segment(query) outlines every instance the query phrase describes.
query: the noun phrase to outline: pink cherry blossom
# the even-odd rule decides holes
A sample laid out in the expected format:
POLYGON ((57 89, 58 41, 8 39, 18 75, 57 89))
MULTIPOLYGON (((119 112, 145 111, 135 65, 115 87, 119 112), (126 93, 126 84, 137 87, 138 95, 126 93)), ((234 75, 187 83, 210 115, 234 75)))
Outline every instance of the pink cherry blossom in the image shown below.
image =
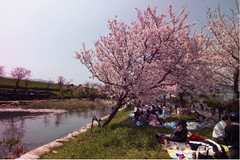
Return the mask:
POLYGON ((16 85, 14 91, 16 91, 16 89, 18 86, 20 80, 24 79, 28 80, 29 79, 31 75, 31 71, 22 67, 15 67, 17 68, 13 68, 10 74, 11 74, 11 76, 17 80, 16 83, 16 85))
POLYGON ((208 15, 209 22, 208 27, 211 33, 212 37, 210 42, 209 53, 210 61, 212 64, 212 69, 215 74, 213 78, 218 86, 221 85, 227 86, 233 89, 234 95, 235 98, 239 99, 239 70, 240 66, 239 59, 239 52, 240 48, 239 37, 239 10, 235 11, 231 10, 232 12, 232 16, 228 16, 221 13, 219 7, 213 11, 209 10, 208 15))
POLYGON ((5 75, 4 66, 0 66, 0 77, 4 77, 5 75))
POLYGON ((204 54, 205 36, 202 32, 197 34, 198 33, 191 32, 193 24, 186 24, 185 21, 189 15, 185 13, 185 8, 182 9, 179 14, 174 13, 171 5, 169 5, 169 15, 163 14, 157 14, 156 8, 152 9, 149 6, 145 11, 137 10, 137 19, 129 25, 116 19, 109 21, 110 34, 100 37, 100 39, 95 42, 95 50, 87 49, 83 43, 83 49, 76 53, 76 58, 89 69, 95 78, 104 83, 110 94, 118 99, 113 111, 104 125, 107 125, 115 115, 120 107, 136 99, 140 99, 144 101, 153 100, 161 94, 171 91, 179 84, 183 85, 186 81, 185 76, 190 76, 190 72, 195 69, 196 71, 204 62, 204 54))

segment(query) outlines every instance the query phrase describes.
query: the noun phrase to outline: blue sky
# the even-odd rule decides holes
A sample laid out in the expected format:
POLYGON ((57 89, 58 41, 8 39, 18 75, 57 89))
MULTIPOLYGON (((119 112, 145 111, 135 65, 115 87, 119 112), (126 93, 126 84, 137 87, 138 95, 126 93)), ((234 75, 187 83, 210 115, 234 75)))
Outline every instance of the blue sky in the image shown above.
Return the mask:
POLYGON ((49 79, 56 81, 58 76, 63 76, 68 81, 72 80, 72 83, 77 85, 90 81, 97 81, 89 78, 91 75, 86 68, 79 61, 74 58, 75 52, 80 50, 82 46, 81 44, 85 43, 87 47, 92 48, 95 41, 101 36, 106 35, 109 31, 107 25, 108 19, 113 19, 117 15, 118 19, 127 22, 136 19, 136 8, 144 10, 149 5, 152 7, 157 7, 159 13, 167 13, 167 6, 171 3, 176 12, 180 11, 182 7, 186 6, 189 13, 188 22, 197 22, 196 28, 200 30, 206 23, 206 14, 207 8, 216 8, 219 4, 223 13, 229 14, 229 8, 237 9, 235 0, 146 0, 0 0, 0 65, 5 66, 5 70, 8 74, 13 67, 23 67, 32 70, 32 79, 49 79))

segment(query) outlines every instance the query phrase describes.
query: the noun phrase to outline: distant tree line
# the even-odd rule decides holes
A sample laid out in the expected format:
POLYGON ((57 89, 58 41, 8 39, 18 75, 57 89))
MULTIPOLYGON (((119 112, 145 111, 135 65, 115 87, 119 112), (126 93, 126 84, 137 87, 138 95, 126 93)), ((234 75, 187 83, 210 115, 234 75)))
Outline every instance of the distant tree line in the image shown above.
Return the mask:
MULTIPOLYGON (((104 86, 100 84, 96 83, 92 83, 88 82, 84 84, 81 84, 77 86, 76 86, 70 82, 72 82, 72 80, 66 80, 63 76, 59 76, 56 84, 58 85, 58 88, 53 88, 54 81, 53 81, 49 79, 47 83, 46 84, 46 88, 44 88, 40 87, 39 89, 43 91, 44 89, 45 94, 49 94, 49 91, 60 91, 62 99, 63 98, 86 98, 91 100, 95 100, 97 98, 107 98, 106 94, 104 92, 104 86), (70 92, 70 97, 69 95, 70 92)), ((29 96, 28 89, 33 89, 30 87, 31 88, 28 87, 29 83, 29 80, 32 74, 31 70, 23 68, 24 67, 15 67, 17 68, 13 68, 9 74, 12 78, 16 80, 15 87, 14 85, 13 91, 15 95, 15 96, 24 90, 26 90, 24 92, 26 96, 29 96), (20 80, 24 80, 25 83, 24 86, 20 86, 20 80)), ((0 77, 2 78, 6 76, 5 68, 4 66, 0 66, 0 77)))

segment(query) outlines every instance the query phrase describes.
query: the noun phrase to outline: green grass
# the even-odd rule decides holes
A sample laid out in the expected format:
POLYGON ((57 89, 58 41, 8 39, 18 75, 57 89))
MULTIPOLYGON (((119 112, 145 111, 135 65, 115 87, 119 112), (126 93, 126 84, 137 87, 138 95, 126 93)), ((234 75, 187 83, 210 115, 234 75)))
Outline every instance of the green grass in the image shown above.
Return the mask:
POLYGON ((103 103, 99 100, 93 101, 83 100, 75 99, 71 99, 69 100, 53 100, 41 101, 37 101, 28 105, 22 106, 22 108, 29 109, 57 109, 72 110, 87 109, 92 108, 107 107, 107 105, 103 103))
POLYGON ((76 159, 74 158, 83 159, 89 158, 92 159, 102 159, 106 158, 111 159, 151 159, 155 158, 162 159, 168 159, 170 158, 168 154, 161 146, 157 141, 154 135, 159 132, 168 134, 173 132, 173 129, 150 127, 152 126, 144 126, 140 127, 136 126, 134 122, 128 117, 132 109, 127 109, 117 114, 109 125, 103 128, 99 128, 95 127, 92 133, 88 131, 71 140, 60 147, 54 148, 53 150, 57 151, 57 154, 52 153, 48 153, 41 156, 41 158, 46 159, 55 159, 59 158, 68 159, 76 159))
MULTIPOLYGON (((104 128, 95 127, 92 133, 88 131, 76 137, 68 142, 65 142, 63 146, 57 147, 52 149, 51 152, 45 154, 40 157, 42 159, 100 159, 170 159, 168 154, 157 141, 155 137, 155 133, 163 133, 168 134, 173 132, 173 130, 168 128, 158 128, 150 126, 144 126, 140 127, 136 126, 134 122, 128 117, 132 109, 127 109, 117 114, 109 125, 104 128), (57 153, 53 153, 52 151, 57 151, 57 153)), ((194 131, 190 132, 200 134, 204 138, 211 138, 212 128, 194 131)), ((183 116, 188 117, 184 113, 183 116)))
POLYGON ((11 137, 13 138, 7 138, 9 139, 5 140, 6 141, 2 143, 6 143, 4 144, 10 147, 14 146, 15 144, 19 143, 19 138, 11 137))
POLYGON ((117 114, 113 120, 107 127, 103 128, 95 128, 92 133, 89 131, 80 135, 76 138, 66 143, 63 146, 53 149, 57 151, 57 154, 52 153, 48 153, 40 157, 46 159, 52 158, 57 159, 57 158, 72 159, 76 158, 81 159, 87 158, 98 159, 102 159, 106 158, 111 159, 119 158, 120 159, 143 158, 170 158, 167 153, 167 152, 163 150, 160 144, 156 141, 155 134, 160 131, 167 133, 171 133, 173 131, 170 129, 161 129, 153 127, 148 126, 138 127, 132 121, 129 117, 130 110, 126 110, 117 114))
MULTIPOLYGON (((63 96, 62 93, 59 89, 59 85, 56 83, 51 83, 48 87, 48 83, 44 82, 28 81, 28 84, 26 88, 25 89, 26 81, 27 80, 21 80, 20 79, 19 84, 16 90, 16 93, 22 92, 26 92, 38 94, 50 94, 51 96, 51 98, 70 98, 79 97, 75 95, 78 93, 74 93, 74 95, 70 95, 72 94, 68 91, 66 91, 67 89, 67 85, 63 86, 64 91, 65 89, 63 96)), ((0 93, 13 93, 16 83, 17 80, 16 79, 8 78, 1 78, 0 76, 0 93)), ((9 97, 5 96, 7 97, 0 97, 0 100, 7 100, 11 100, 11 98, 9 99, 9 97)))
MULTIPOLYGON (((16 79, 8 78, 0 78, 0 86, 5 87, 14 88, 16 84, 16 79)), ((43 82, 29 81, 27 87, 28 88, 47 88, 47 83, 43 82)), ((59 88, 58 84, 54 83, 55 84, 50 84, 49 89, 57 89, 59 88)), ((26 83, 26 81, 24 80, 20 80, 19 84, 19 88, 20 87, 24 88, 26 83)))

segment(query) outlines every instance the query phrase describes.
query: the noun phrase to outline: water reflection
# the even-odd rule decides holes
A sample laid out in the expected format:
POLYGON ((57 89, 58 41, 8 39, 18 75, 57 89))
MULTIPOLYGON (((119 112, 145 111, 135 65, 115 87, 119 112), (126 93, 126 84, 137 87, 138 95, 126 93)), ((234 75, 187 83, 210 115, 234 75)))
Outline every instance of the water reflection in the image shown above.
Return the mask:
MULTIPOLYGON (((0 142, 12 137, 19 138, 20 142, 25 146, 27 151, 33 149, 42 145, 50 142, 56 139, 64 136, 71 132, 79 129, 85 125, 91 122, 92 117, 95 116, 99 118, 105 116, 111 112, 111 108, 99 108, 101 109, 96 109, 80 111, 76 112, 70 112, 59 114, 34 113, 18 112, 14 113, 6 112, 0 112, 0 142)), ((0 158, 1 156, 1 147, 0 148, 0 158)), ((1 142, 0 145, 1 146, 1 142)))
POLYGON ((4 137, 3 138, 7 139, 13 137, 21 139, 23 137, 25 129, 24 131, 24 119, 20 119, 20 121, 16 122, 12 119, 11 120, 8 125, 4 126, 6 127, 3 133, 4 137))
POLYGON ((45 129, 47 126, 48 128, 48 126, 50 122, 49 118, 47 117, 49 116, 44 116, 43 121, 45 129))

